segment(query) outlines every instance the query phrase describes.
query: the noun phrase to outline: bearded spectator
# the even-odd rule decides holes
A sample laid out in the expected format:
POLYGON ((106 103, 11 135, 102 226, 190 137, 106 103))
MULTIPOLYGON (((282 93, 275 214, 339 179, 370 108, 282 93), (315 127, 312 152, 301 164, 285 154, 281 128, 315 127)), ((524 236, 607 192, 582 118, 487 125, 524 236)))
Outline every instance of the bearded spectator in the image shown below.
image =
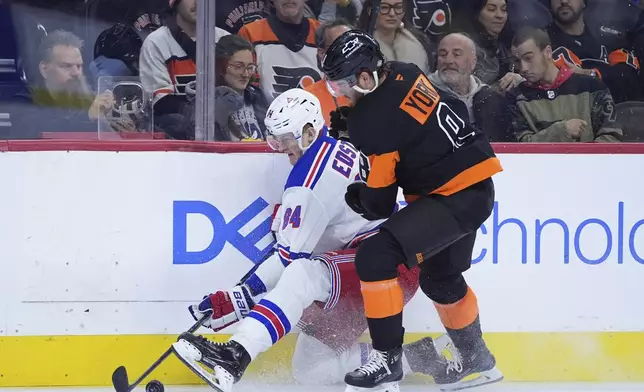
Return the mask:
POLYGON ((83 59, 81 53, 83 41, 72 33, 58 29, 46 36, 39 48, 40 58, 39 69, 43 80, 31 88, 29 93, 20 94, 15 97, 16 106, 12 107, 12 123, 14 132, 21 132, 10 136, 13 138, 39 138, 42 132, 97 132, 97 122, 107 111, 112 109, 114 101, 112 91, 107 91, 95 97, 83 73, 83 59))

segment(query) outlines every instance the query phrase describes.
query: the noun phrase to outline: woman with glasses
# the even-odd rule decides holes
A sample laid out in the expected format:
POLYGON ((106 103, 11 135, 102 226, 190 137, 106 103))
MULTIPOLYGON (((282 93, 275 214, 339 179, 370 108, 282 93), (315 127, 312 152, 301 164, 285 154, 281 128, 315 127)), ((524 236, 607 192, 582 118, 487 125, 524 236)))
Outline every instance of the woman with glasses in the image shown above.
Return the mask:
MULTIPOLYGON (((426 75, 432 71, 433 65, 432 61, 434 49, 428 37, 413 27, 411 16, 406 12, 407 8, 406 0, 381 0, 380 11, 375 24, 374 38, 379 42, 380 49, 388 61, 398 61, 416 64, 426 75)), ((358 28, 366 31, 374 4, 374 0, 366 0, 358 22, 358 28)))
POLYGON ((266 131, 263 120, 265 116, 268 105, 261 90, 250 83, 256 74, 257 68, 254 58, 254 52, 251 43, 238 36, 230 35, 221 38, 216 45, 215 51, 217 72, 216 113, 215 141, 254 141, 266 139, 266 131))

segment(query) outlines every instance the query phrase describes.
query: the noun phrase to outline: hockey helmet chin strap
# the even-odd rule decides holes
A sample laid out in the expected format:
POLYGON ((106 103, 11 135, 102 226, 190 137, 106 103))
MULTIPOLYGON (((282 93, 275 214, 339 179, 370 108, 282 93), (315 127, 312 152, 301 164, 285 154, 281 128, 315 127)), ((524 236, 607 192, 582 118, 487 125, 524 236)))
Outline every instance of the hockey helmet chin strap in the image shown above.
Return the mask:
POLYGON ((353 86, 352 88, 356 91, 362 94, 366 95, 374 91, 378 87, 379 83, 379 78, 377 70, 372 72, 372 75, 374 79, 374 86, 373 88, 368 90, 362 88, 357 85, 353 86))

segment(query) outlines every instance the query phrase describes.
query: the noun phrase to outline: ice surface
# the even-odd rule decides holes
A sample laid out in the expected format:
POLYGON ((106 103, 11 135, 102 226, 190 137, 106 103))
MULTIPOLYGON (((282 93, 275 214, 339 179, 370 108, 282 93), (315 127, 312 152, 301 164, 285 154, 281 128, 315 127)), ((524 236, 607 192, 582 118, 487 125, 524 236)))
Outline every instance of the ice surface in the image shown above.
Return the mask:
MULTIPOLYGON (((560 384, 549 383, 500 383, 492 385, 471 389, 470 392, 644 392, 644 384, 628 383, 595 384, 591 383, 560 384)), ((343 392, 345 388, 341 385, 331 386, 313 386, 265 384, 254 382, 246 382, 242 381, 234 387, 233 392, 343 392)), ((0 388, 0 392, 113 392, 113 388, 79 388, 75 387, 63 388, 0 388)), ((165 387, 165 392, 208 392, 213 390, 206 387, 194 386, 175 386, 169 385, 165 387)), ((400 392, 439 392, 438 388, 432 385, 403 385, 400 392)), ((135 392, 144 392, 144 388, 140 387, 135 392)))

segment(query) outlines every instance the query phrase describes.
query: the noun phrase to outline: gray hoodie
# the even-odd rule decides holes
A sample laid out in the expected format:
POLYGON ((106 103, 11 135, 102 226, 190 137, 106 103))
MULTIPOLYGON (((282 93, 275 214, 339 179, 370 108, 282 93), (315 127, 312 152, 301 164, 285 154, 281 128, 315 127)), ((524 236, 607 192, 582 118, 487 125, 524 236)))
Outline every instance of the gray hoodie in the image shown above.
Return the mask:
POLYGON ((459 99, 464 102, 467 107, 471 123, 474 124, 475 122, 474 118, 473 101, 474 96, 484 87, 488 86, 480 80, 480 79, 473 75, 470 76, 470 84, 471 86, 469 94, 462 95, 451 89, 440 77, 438 71, 436 71, 429 75, 429 79, 434 86, 442 90, 448 91, 455 95, 459 99))

